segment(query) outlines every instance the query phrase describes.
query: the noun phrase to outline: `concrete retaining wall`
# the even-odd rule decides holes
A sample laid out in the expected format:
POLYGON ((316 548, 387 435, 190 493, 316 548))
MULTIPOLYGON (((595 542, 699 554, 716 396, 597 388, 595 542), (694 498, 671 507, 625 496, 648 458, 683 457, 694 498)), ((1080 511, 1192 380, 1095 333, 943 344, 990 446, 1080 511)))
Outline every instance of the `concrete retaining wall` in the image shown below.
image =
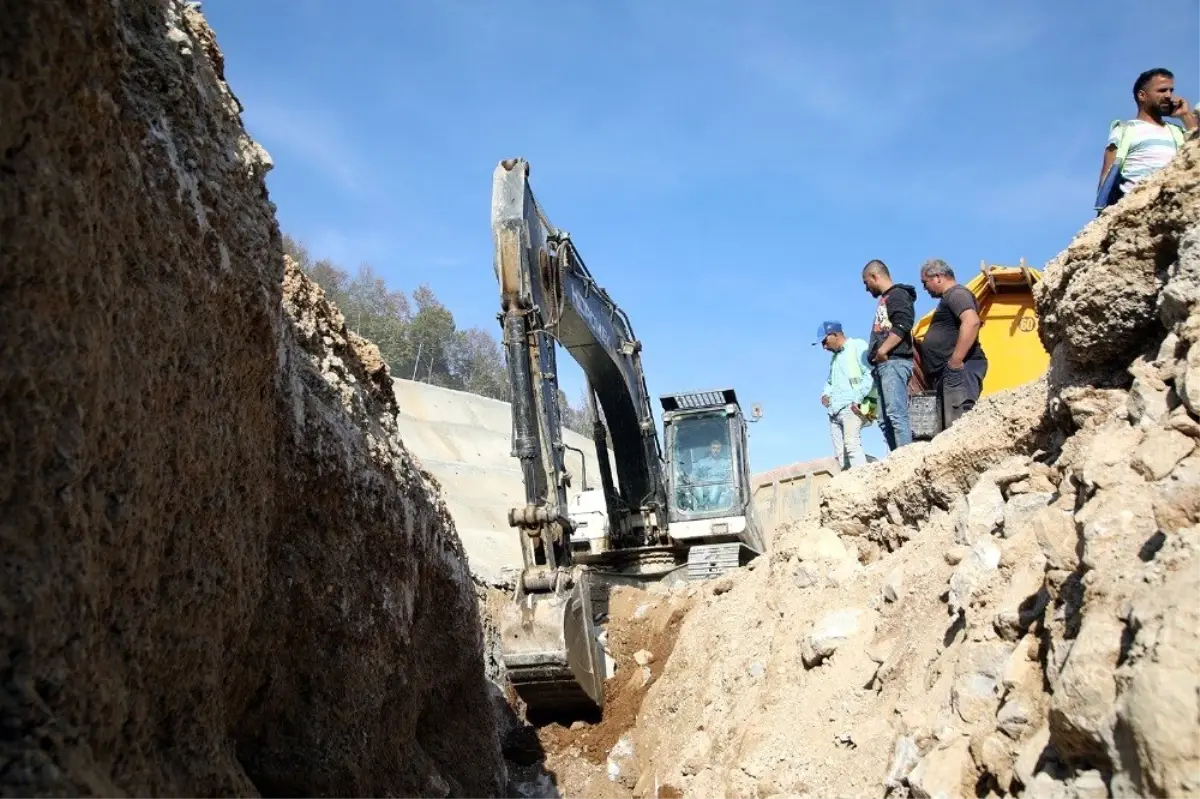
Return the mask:
MULTIPOLYGON (((469 558, 472 571, 484 580, 498 582, 505 567, 519 567, 521 560, 517 533, 507 525, 507 509, 524 504, 524 492, 518 460, 511 456, 511 410, 507 402, 403 379, 394 379, 394 387, 400 410, 400 435, 406 446, 442 484, 443 494, 469 558)), ((588 481, 599 485, 598 465, 592 440, 569 430, 563 432, 566 443, 586 453, 588 481)), ((568 492, 572 496, 583 487, 578 453, 567 451, 567 462, 574 478, 568 492)))

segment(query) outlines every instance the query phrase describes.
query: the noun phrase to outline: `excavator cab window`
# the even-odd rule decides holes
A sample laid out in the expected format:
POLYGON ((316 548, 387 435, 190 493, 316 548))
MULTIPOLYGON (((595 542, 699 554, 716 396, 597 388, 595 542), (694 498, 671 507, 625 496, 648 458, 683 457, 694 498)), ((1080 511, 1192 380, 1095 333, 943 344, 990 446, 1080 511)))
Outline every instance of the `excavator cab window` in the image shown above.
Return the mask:
POLYGON ((676 509, 688 514, 704 515, 732 511, 737 505, 737 469, 730 440, 729 421, 724 411, 678 418, 672 425, 671 457, 672 479, 676 509))

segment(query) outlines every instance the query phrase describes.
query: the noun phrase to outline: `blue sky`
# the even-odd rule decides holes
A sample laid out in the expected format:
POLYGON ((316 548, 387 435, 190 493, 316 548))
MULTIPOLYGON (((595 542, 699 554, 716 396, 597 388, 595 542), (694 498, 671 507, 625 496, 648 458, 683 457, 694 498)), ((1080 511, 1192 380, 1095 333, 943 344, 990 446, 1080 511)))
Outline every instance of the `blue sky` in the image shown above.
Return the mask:
MULTIPOLYGON (((554 224, 571 232, 590 269, 629 315, 640 338, 651 393, 732 385, 745 403, 762 402, 766 417, 752 428, 752 466, 757 471, 830 453, 827 424, 818 400, 829 356, 810 342, 820 319, 836 318, 865 338, 874 304, 859 283, 859 269, 869 258, 883 258, 902 281, 916 284, 916 268, 925 258, 941 257, 969 276, 981 262, 1042 264, 1055 255, 1088 220, 1109 121, 1132 111, 1131 84, 1140 70, 1163 65, 1175 71, 1178 94, 1200 100, 1200 13, 1195 0, 1152 2, 988 2, 889 0, 851 3, 634 0, 579 2, 428 0, 210 0, 202 5, 225 54, 227 79, 246 108, 243 120, 277 162, 267 181, 284 230, 349 268, 368 261, 397 289, 428 282, 462 325, 497 330, 498 293, 491 267, 490 180, 497 161, 518 155, 531 161, 534 189, 554 224)), ((865 434, 869 453, 885 454, 875 426, 865 434)), ((583 379, 577 369, 563 369, 572 399, 583 379)), ((934 305, 921 291, 918 313, 934 305)))

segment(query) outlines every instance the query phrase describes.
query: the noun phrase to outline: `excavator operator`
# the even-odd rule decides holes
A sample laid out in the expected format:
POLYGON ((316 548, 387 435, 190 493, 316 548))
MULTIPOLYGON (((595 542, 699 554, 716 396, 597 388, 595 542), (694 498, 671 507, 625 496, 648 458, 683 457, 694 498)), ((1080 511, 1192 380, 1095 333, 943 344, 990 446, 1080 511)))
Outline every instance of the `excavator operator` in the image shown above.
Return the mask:
POLYGON ((732 463, 727 454, 723 454, 723 443, 718 439, 713 439, 705 456, 693 463, 689 482, 693 485, 693 503, 696 511, 716 510, 726 508, 731 503, 730 484, 732 480, 732 463))

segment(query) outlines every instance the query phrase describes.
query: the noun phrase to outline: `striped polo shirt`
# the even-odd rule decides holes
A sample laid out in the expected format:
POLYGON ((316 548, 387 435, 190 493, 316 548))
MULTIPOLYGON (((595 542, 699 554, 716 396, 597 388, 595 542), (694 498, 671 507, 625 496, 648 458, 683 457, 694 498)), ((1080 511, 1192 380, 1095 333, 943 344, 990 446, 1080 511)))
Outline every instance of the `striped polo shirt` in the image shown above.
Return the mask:
MULTIPOLYGON (((1173 158, 1177 151, 1175 141, 1165 124, 1159 125, 1134 118, 1124 124, 1129 127, 1131 139, 1128 153, 1121 170, 1120 189, 1122 193, 1127 193, 1135 185, 1163 167, 1173 158)), ((1108 141, 1109 145, 1118 146, 1123 126, 1113 128, 1108 141)))

